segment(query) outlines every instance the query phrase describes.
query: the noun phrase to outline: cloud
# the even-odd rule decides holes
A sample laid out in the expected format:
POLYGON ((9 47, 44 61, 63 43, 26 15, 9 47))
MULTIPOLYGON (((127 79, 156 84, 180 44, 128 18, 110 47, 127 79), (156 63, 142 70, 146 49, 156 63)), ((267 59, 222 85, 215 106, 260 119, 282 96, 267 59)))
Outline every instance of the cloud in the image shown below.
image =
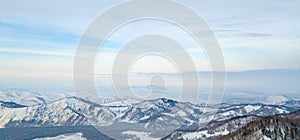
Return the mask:
POLYGON ((237 34, 233 36, 242 37, 264 37, 271 36, 271 34, 257 33, 247 33, 243 34, 237 34))
POLYGON ((80 35, 78 34, 71 33, 67 31, 62 28, 54 26, 47 26, 31 24, 22 24, 22 21, 5 22, 0 20, 0 27, 1 31, 0 32, 2 37, 9 38, 17 39, 20 40, 41 41, 50 41, 64 43, 69 43, 76 42, 80 35))
POLYGON ((0 53, 12 53, 27 54, 34 54, 41 55, 56 56, 71 57, 75 56, 73 52, 53 51, 46 51, 36 50, 20 49, 4 48, 0 48, 0 53))
MULTIPOLYGON (((279 2, 281 1, 260 1, 256 0, 249 2, 243 2, 231 0, 225 2, 219 1, 204 1, 192 0, 190 1, 181 1, 188 5, 206 20, 208 24, 216 34, 218 38, 226 59, 228 70, 235 70, 277 68, 299 68, 298 59, 299 61, 299 39, 300 21, 297 14, 299 11, 299 1, 279 2)), ((106 1, 91 1, 87 2, 75 1, 49 1, 37 2, 29 1, 16 3, 8 1, 0 1, 0 52, 6 55, 0 56, 0 59, 5 60, 9 54, 11 59, 1 65, 8 65, 8 63, 13 63, 17 59, 19 54, 30 54, 21 58, 22 60, 33 55, 55 58, 52 56, 63 57, 68 60, 73 57, 80 36, 91 22, 106 9, 117 3, 117 1, 104 0, 106 1)), ((110 66, 112 57, 127 39, 148 33, 154 33, 160 31, 165 35, 171 34, 179 42, 183 43, 189 52, 194 53, 195 59, 200 61, 205 59, 197 53, 203 53, 203 51, 197 48, 190 37, 167 24, 161 25, 151 22, 145 23, 130 25, 127 28, 121 29, 107 42, 106 49, 103 50, 105 62, 97 65, 110 66)), ((192 21, 186 21, 186 24, 197 24, 192 21)), ((39 56, 32 62, 40 62, 39 56)), ((111 19, 118 18, 117 15, 111 19)), ((98 37, 91 37, 92 40, 98 37)))

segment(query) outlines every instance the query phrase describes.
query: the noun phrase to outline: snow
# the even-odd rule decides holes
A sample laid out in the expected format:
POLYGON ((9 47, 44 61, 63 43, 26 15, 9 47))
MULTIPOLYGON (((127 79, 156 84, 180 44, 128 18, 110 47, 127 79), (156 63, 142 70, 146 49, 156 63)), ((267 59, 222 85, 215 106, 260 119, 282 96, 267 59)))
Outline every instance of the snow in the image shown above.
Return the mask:
POLYGON ((126 106, 138 103, 141 101, 136 99, 130 98, 128 98, 120 99, 116 97, 115 100, 110 101, 106 101, 106 102, 101 104, 101 105, 108 106, 126 106))
POLYGON ((266 96, 264 103, 267 104, 278 104, 283 102, 288 101, 288 98, 287 98, 283 96, 268 96, 267 98, 266 96))
POLYGON ((0 128, 4 128, 7 123, 11 121, 19 122, 23 120, 31 120, 39 121, 42 123, 47 123, 52 122, 50 123, 59 125, 64 123, 65 122, 69 121, 73 121, 74 124, 79 123, 78 121, 83 121, 85 120, 80 120, 80 118, 78 114, 74 112, 75 109, 76 111, 77 106, 73 105, 73 110, 69 108, 67 108, 67 104, 70 104, 76 101, 72 101, 65 99, 50 103, 52 104, 45 104, 36 106, 32 106, 23 108, 1 108, 0 113, 0 128))
POLYGON ((276 110, 281 114, 286 112, 282 109, 276 108, 276 110))
POLYGON ((207 130, 203 131, 192 132, 183 134, 183 139, 192 139, 190 140, 194 139, 198 139, 204 137, 211 137, 215 136, 224 135, 228 134, 229 132, 226 128, 224 131, 220 132, 216 132, 212 134, 209 134, 207 130))
POLYGON ((235 114, 236 112, 231 110, 231 111, 224 112, 223 114, 224 116, 228 116, 232 114, 235 114))
POLYGON ((186 116, 186 113, 181 110, 179 110, 178 113, 180 116, 186 116))
POLYGON ((87 140, 85 137, 84 138, 82 133, 69 133, 71 134, 66 134, 60 135, 53 137, 37 138, 33 140, 87 140))
POLYGON ((32 92, 20 89, 0 89, 0 99, 1 101, 10 102, 14 102, 18 104, 29 106, 37 105, 45 103, 53 102, 60 99, 73 96, 76 95, 72 92, 66 92, 62 93, 56 92, 40 93, 32 92))
MULTIPOLYGON (((28 121, 32 120, 41 122, 41 124, 62 125, 70 119, 73 124, 86 124, 80 121, 81 113, 85 111, 96 122, 92 122, 103 126, 110 125, 115 121, 130 123, 136 123, 142 120, 152 119, 150 115, 156 113, 157 110, 161 112, 161 117, 155 118, 158 122, 162 121, 174 125, 181 125, 181 121, 195 122, 200 119, 200 123, 206 123, 214 119, 218 121, 228 119, 233 117, 246 115, 252 113, 256 110, 259 110, 267 113, 257 115, 268 115, 269 110, 274 111, 274 107, 280 113, 284 113, 287 111, 285 107, 277 108, 269 105, 262 109, 262 105, 252 104, 232 105, 234 106, 227 105, 220 109, 222 110, 214 114, 215 109, 209 106, 205 107, 201 107, 186 103, 178 102, 175 106, 170 106, 170 102, 161 100, 151 100, 139 102, 135 99, 129 98, 125 100, 119 100, 113 97, 106 99, 103 98, 103 106, 98 106, 88 102, 71 97, 66 99, 61 99, 51 103, 21 108, 6 108, 4 107, 0 108, 0 128, 2 128, 11 121, 20 122, 24 120, 28 121), (195 120, 187 117, 192 114, 195 120), (137 113, 143 114, 135 117, 137 113), (207 112, 203 116, 202 112, 207 112), (130 110, 132 107, 134 110, 130 110), (151 107, 154 110, 150 110, 151 107), (129 120, 133 118, 130 122, 129 120)), ((213 134, 210 134, 206 131, 201 131, 188 133, 184 133, 184 138, 200 138, 205 135, 207 137, 229 134, 230 133, 226 130, 218 131, 213 134)), ((150 137, 150 132, 125 131, 124 134, 132 135, 142 139, 154 139, 150 137)), ((150 120, 144 127, 152 126, 150 120)), ((58 138, 58 136, 52 139, 60 139, 66 136, 63 135, 58 138)), ((78 139, 77 137, 72 139, 78 139)), ((72 134, 73 137, 75 134, 72 134)))
POLYGON ((261 106, 258 106, 248 105, 244 107, 247 113, 251 112, 255 110, 257 110, 261 108, 261 106))
POLYGON ((272 139, 266 136, 263 136, 263 140, 270 140, 272 139))
POLYGON ((134 138, 143 139, 149 139, 147 140, 152 139, 156 139, 152 137, 150 137, 150 134, 145 132, 131 131, 125 131, 123 132, 122 133, 122 134, 133 135, 136 137, 134 138))
POLYGON ((141 118, 139 119, 141 120, 145 120, 150 118, 150 116, 145 116, 141 118))

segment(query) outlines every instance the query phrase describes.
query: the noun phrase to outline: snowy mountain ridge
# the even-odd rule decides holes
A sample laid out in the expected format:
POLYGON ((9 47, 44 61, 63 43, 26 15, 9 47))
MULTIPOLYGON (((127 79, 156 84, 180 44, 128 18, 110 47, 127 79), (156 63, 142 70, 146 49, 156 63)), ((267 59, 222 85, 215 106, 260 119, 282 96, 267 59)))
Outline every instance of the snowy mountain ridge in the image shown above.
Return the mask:
MULTIPOLYGON (((52 102, 30 106, 7 107, 7 106, 1 104, 0 113, 0 128, 15 127, 50 126, 66 126, 87 125, 94 124, 105 127, 124 123, 135 126, 137 125, 142 127, 145 129, 140 131, 134 130, 127 130, 131 132, 143 133, 148 129, 160 128, 161 129, 170 129, 169 126, 179 126, 175 129, 190 130, 194 130, 189 133, 184 133, 183 137, 191 137, 195 135, 212 136, 224 135, 238 129, 233 127, 233 124, 246 124, 249 120, 253 120, 258 117, 267 116, 277 114, 288 113, 296 110, 298 108, 288 107, 284 105, 268 105, 259 103, 257 104, 236 104, 238 105, 221 104, 216 114, 210 114, 210 112, 203 112, 213 106, 208 105, 207 107, 199 105, 195 105, 187 102, 181 102, 163 98, 152 100, 147 100, 133 103, 128 105, 124 105, 120 102, 113 100, 113 104, 107 103, 102 105, 83 99, 76 97, 69 97, 57 100, 52 102), (219 123, 223 124, 222 126, 206 127, 206 128, 200 123, 200 119, 208 121, 206 123, 214 124, 219 123), (242 118, 249 115, 256 115, 256 117, 242 118), (225 123, 232 118, 238 118, 231 122, 225 123), (210 128, 216 128, 213 132, 210 128), (211 122, 209 118, 213 118, 211 122)), ((121 135, 126 132, 120 132, 121 135)), ((13 104, 13 102, 8 103, 13 104)))
MULTIPOLYGON (((235 131, 244 126, 249 122, 262 117, 278 114, 287 114, 300 108, 300 101, 294 100, 287 100, 277 105, 260 103, 246 104, 227 104, 223 103, 219 105, 209 105, 201 104, 197 105, 186 102, 182 102, 164 98, 140 101, 129 97, 121 100, 117 97, 101 97, 99 103, 92 102, 86 99, 79 98, 74 96, 65 97, 55 100, 56 97, 44 101, 38 97, 45 99, 48 97, 42 97, 34 93, 31 95, 25 92, 24 96, 20 96, 19 93, 14 91, 13 94, 8 94, 7 98, 0 98, 0 128, 21 127, 59 126, 70 126, 95 125, 103 127, 108 130, 116 129, 116 126, 123 125, 127 130, 113 130, 120 135, 126 135, 130 136, 129 138, 144 136, 148 138, 163 138, 165 134, 170 134, 167 138, 179 138, 198 139, 217 138, 235 131), (155 135, 148 132, 150 130, 154 132, 159 132, 163 130, 170 130, 170 132, 164 132, 163 135, 155 135), (17 103, 9 100, 16 97, 26 97, 21 99, 16 99, 17 103), (213 111, 216 106, 220 107, 214 115, 213 111), (19 104, 19 102, 29 103, 30 104, 19 104), (9 95, 16 95, 11 97, 9 95), (38 103, 32 105, 31 103, 38 103)), ((2 92, 0 97, 4 97, 2 92)))

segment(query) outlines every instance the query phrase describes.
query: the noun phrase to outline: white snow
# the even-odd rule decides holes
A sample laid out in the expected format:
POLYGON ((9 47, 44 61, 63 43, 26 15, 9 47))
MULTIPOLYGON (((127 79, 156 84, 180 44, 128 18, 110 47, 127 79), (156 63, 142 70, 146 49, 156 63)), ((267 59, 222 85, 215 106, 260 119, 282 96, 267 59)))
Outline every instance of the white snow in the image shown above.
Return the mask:
POLYGON ((272 139, 266 136, 263 136, 263 140, 270 140, 272 139))
POLYGON ((224 112, 223 114, 224 116, 228 116, 232 114, 235 114, 236 112, 232 110, 230 111, 224 112))
POLYGON ((63 98, 70 97, 75 95, 75 93, 71 92, 63 92, 65 93, 55 92, 40 93, 25 91, 27 90, 17 89, 0 89, 0 100, 3 101, 10 102, 14 102, 18 104, 30 106, 46 103, 52 102, 63 98))
POLYGON ((285 113, 287 112, 282 109, 278 108, 276 108, 276 109, 280 114, 285 113))
POLYGON ((128 97, 125 97, 121 99, 117 97, 110 97, 110 100, 106 99, 106 97, 102 97, 103 103, 100 105, 109 106, 126 106, 138 103, 140 102, 140 100, 128 97))
POLYGON ((225 135, 229 133, 229 132, 226 128, 224 131, 220 132, 216 132, 213 134, 209 134, 207 130, 203 131, 192 132, 183 134, 183 139, 190 139, 188 140, 198 139, 204 137, 202 138, 206 137, 210 137, 214 136, 225 135))
POLYGON ((261 108, 261 106, 258 106, 248 105, 244 107, 247 113, 251 112, 255 110, 257 110, 261 108))
POLYGON ((133 135, 136 137, 134 138, 145 139, 149 140, 152 139, 158 139, 156 138, 150 137, 150 134, 145 132, 131 131, 125 131, 123 132, 122 133, 122 134, 133 135))
POLYGON ((84 138, 82 133, 69 133, 71 134, 66 134, 60 135, 53 137, 37 138, 33 140, 87 140, 85 137, 84 138))
POLYGON ((181 110, 179 110, 178 113, 180 116, 186 116, 186 113, 181 110))
POLYGON ((267 98, 266 96, 264 103, 267 104, 278 104, 283 102, 288 101, 288 98, 287 98, 283 96, 268 96, 267 98))

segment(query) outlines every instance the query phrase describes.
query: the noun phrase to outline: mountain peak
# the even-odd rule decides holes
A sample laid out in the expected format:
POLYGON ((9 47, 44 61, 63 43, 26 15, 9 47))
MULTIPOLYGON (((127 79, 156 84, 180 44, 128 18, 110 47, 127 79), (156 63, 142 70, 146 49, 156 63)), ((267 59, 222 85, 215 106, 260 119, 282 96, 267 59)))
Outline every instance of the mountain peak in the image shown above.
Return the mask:
POLYGON ((269 96, 265 97, 263 102, 266 104, 278 104, 283 103, 289 100, 286 96, 280 95, 278 96, 269 96))

